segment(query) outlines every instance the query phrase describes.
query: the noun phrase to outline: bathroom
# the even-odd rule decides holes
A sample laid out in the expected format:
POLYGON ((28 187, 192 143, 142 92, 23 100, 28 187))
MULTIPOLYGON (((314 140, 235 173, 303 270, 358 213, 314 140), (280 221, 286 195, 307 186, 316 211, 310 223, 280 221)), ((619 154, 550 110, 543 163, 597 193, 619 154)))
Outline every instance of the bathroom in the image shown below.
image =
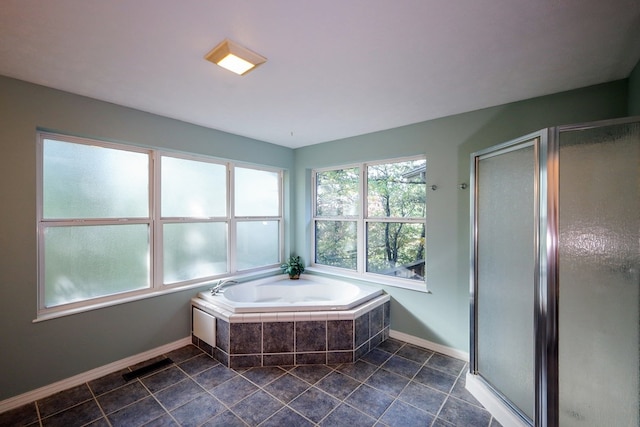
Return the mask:
POLYGON ((316 168, 426 154, 428 169, 427 182, 438 187, 427 194, 427 293, 379 284, 391 297, 390 320, 393 337, 463 359, 469 358, 469 226, 470 192, 459 185, 469 182, 469 158, 472 153, 548 126, 640 115, 640 67, 639 63, 628 78, 373 133, 295 149, 286 148, 41 86, 0 75, 0 140, 4 151, 0 159, 3 228, 0 237, 3 256, 0 262, 0 334, 3 350, 0 354, 0 403, 122 360, 189 339, 191 327, 190 302, 199 289, 188 289, 36 322, 37 306, 37 243, 35 235, 37 188, 35 129, 41 128, 112 141, 134 141, 140 145, 262 165, 285 170, 285 252, 298 253, 308 260, 311 243, 308 229, 311 194, 310 171, 316 168))
POLYGON ((2 98, 2 113, 10 124, 1 130, 5 153, 2 170, 13 179, 3 181, 3 193, 11 195, 12 202, 3 210, 4 221, 12 226, 4 231, 4 245, 11 241, 10 256, 4 257, 2 271, 5 297, 1 299, 2 337, 10 351, 3 351, 2 399, 8 399, 102 366, 188 337, 190 329, 189 304, 196 291, 188 290, 34 323, 35 286, 35 269, 30 254, 35 251, 35 239, 29 239, 34 222, 33 211, 35 195, 31 190, 14 191, 13 182, 33 182, 34 164, 30 160, 34 155, 31 130, 42 122, 83 134, 101 135, 119 140, 136 139, 155 145, 171 145, 162 135, 180 133, 184 150, 263 163, 269 158, 271 166, 290 170, 285 192, 293 201, 288 209, 299 213, 286 231, 296 237, 287 244, 289 249, 307 247, 309 242, 305 231, 306 205, 310 198, 309 168, 361 160, 363 151, 373 158, 390 158, 427 151, 429 180, 438 184, 438 190, 428 192, 427 215, 429 227, 428 252, 428 283, 430 294, 382 286, 391 297, 391 328, 402 338, 465 357, 469 352, 468 277, 469 192, 458 187, 469 180, 469 154, 550 123, 569 123, 626 116, 639 112, 640 100, 636 87, 640 84, 640 70, 637 66, 630 79, 510 104, 345 140, 297 149, 294 163, 292 150, 273 146, 264 146, 252 141, 160 117, 3 77, 0 81, 2 92, 12 96, 2 98), (198 142, 207 137, 221 142, 204 147, 198 142), (97 117, 109 117, 120 124, 116 129, 97 117), (15 103, 7 100, 19 100, 20 121, 15 119, 15 103))

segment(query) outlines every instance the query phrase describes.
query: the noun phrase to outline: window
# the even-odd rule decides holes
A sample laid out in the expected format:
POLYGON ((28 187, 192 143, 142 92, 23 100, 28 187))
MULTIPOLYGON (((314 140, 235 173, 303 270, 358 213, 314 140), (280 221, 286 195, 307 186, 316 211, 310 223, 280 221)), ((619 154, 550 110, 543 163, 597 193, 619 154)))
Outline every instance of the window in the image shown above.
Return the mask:
POLYGON ((383 275, 393 279, 389 283, 411 288, 424 288, 425 271, 426 187, 425 181, 426 161, 423 157, 355 165, 347 167, 317 170, 313 171, 314 193, 314 265, 339 269, 361 275, 383 275))
POLYGON ((161 156, 160 180, 161 184, 160 208, 162 229, 162 275, 164 284, 173 284, 192 281, 223 274, 228 271, 227 248, 227 170, 226 165, 190 159, 161 156))
POLYGON ((203 157, 183 156, 116 144, 51 134, 39 133, 39 198, 38 209, 39 263, 39 315, 62 312, 197 284, 238 273, 277 267, 282 257, 282 172, 227 163, 203 157))
POLYGON ((234 196, 236 233, 235 238, 237 255, 236 260, 238 270, 244 270, 269 265, 280 264, 281 196, 281 174, 276 172, 245 168, 235 167, 235 175, 234 196))

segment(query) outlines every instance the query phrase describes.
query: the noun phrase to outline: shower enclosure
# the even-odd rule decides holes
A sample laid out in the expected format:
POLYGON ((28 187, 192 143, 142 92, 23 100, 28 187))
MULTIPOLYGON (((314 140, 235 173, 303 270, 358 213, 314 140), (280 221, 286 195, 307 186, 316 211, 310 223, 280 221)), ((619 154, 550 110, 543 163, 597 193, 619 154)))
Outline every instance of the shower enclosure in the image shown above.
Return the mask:
POLYGON ((467 387, 504 425, 567 426, 640 426, 640 315, 640 117, 587 124, 550 128, 472 154, 471 354, 467 387))

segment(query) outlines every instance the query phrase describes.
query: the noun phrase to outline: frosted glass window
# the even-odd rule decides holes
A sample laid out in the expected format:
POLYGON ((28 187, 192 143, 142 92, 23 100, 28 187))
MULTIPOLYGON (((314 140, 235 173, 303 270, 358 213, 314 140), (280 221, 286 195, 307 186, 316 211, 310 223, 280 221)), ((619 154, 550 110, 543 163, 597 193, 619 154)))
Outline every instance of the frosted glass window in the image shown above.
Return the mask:
POLYGON ((228 272, 227 251, 227 224, 220 222, 205 222, 203 223, 179 223, 165 224, 163 228, 164 268, 164 283, 168 284, 185 281, 204 278, 228 272))
POLYGON ((277 264, 279 263, 279 223, 276 221, 245 221, 237 223, 236 249, 237 253, 236 259, 238 270, 243 270, 277 264))
POLYGON ((354 221, 317 221, 315 233, 316 263, 334 267, 356 270, 357 266, 357 223, 354 221))
POLYGON ((316 174, 316 216, 357 216, 358 212, 360 199, 359 168, 351 168, 347 169, 342 169, 318 172, 316 174))
POLYGON ((193 217, 197 218, 208 217, 225 217, 227 213, 227 190, 226 169, 225 165, 193 160, 163 156, 161 174, 162 210, 161 217, 193 217))
POLYGON ((123 301, 132 296, 154 295, 171 288, 186 286, 236 274, 240 271, 265 269, 280 265, 282 254, 282 171, 237 167, 230 162, 222 164, 206 157, 186 156, 90 139, 38 132, 38 197, 38 317, 65 315, 71 310, 78 311, 123 301))
POLYGON ((236 167, 235 172, 235 215, 241 217, 247 217, 251 216, 256 217, 278 216, 280 211, 280 174, 276 172, 236 167))
POLYGON ((49 227, 44 232, 44 255, 45 259, 44 282, 44 306, 50 307, 147 288, 150 284, 149 228, 147 224, 128 224, 122 225, 77 226, 73 227, 49 227))
POLYGON ((149 154, 104 147, 46 139, 43 143, 43 217, 48 219, 97 218, 137 218, 149 216, 149 154))

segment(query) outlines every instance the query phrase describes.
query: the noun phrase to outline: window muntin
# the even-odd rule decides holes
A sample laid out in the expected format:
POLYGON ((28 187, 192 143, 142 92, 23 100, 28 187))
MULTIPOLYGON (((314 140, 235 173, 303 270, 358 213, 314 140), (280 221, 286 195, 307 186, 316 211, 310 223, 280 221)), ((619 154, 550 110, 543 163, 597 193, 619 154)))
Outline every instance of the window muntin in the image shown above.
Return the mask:
POLYGON ((319 267, 335 267, 365 275, 374 274, 397 278, 400 282, 409 283, 408 287, 414 287, 425 280, 426 179, 426 161, 424 156, 371 163, 365 163, 351 167, 318 170, 313 172, 314 188, 314 264, 319 267))
POLYGON ((277 170, 246 168, 202 157, 186 156, 61 135, 38 133, 39 191, 38 215, 39 257, 39 316, 81 310, 97 305, 102 305, 191 285, 243 271, 260 270, 279 266, 282 254, 282 172, 277 170), (261 209, 241 221, 235 213, 233 173, 240 173, 245 206, 256 189, 262 190, 256 198, 261 209), (260 180, 251 186, 250 179, 260 180))

